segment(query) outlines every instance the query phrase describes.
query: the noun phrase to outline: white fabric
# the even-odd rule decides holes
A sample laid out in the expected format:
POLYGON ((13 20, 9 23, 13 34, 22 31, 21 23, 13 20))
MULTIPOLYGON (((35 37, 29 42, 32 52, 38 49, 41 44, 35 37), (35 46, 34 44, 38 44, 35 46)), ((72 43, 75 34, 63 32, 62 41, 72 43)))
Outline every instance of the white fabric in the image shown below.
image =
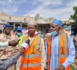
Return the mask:
POLYGON ((24 48, 25 48, 29 45, 28 44, 24 42, 20 45, 24 48))
POLYGON ((0 42, 0 48, 3 47, 1 48, 8 46, 8 42, 0 42))

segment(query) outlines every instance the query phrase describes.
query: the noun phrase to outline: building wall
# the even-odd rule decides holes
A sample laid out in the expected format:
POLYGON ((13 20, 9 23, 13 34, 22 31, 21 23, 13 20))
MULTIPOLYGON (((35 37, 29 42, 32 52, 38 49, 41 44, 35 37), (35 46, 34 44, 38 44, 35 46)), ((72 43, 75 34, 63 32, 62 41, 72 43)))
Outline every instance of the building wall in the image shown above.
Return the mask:
POLYGON ((18 21, 24 21, 24 17, 21 17, 11 16, 11 20, 18 21))
POLYGON ((10 20, 9 16, 4 15, 0 15, 0 20, 10 20))
MULTIPOLYGON (((29 16, 29 15, 22 17, 21 16, 11 16, 6 14, 5 12, 3 12, 0 14, 0 20, 8 21, 8 23, 12 23, 13 24, 13 28, 15 28, 16 24, 19 24, 22 27, 24 23, 24 25, 27 25, 26 23, 32 22, 31 21, 34 21, 34 18, 29 16), (12 22, 9 22, 12 21, 12 22), (8 20, 9 20, 9 21, 8 20), (17 21, 17 22, 16 21, 17 21), (19 22, 18 21, 19 21, 19 22)), ((48 25, 52 22, 53 18, 49 18, 48 20, 46 20, 41 17, 38 18, 38 20, 36 20, 36 25, 38 23, 39 25, 42 25, 38 28, 39 29, 41 28, 42 31, 44 31, 45 30, 48 23, 48 25)), ((70 21, 68 20, 67 21, 62 21, 63 23, 70 24, 70 21)), ((49 28, 49 27, 48 27, 49 28)))

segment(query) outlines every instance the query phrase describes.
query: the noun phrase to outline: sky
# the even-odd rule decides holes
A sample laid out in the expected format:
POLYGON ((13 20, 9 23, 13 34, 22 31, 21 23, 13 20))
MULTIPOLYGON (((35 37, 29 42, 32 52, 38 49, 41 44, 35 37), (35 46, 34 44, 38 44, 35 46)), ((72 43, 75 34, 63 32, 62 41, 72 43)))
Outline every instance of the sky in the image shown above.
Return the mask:
POLYGON ((67 20, 71 17, 69 16, 72 15, 74 13, 73 8, 73 6, 77 6, 77 0, 0 0, 0 13, 3 12, 7 13, 8 15, 19 16, 24 16, 31 15, 29 16, 33 17, 37 14, 41 14, 39 15, 45 19, 52 18, 54 18, 63 20, 67 20))

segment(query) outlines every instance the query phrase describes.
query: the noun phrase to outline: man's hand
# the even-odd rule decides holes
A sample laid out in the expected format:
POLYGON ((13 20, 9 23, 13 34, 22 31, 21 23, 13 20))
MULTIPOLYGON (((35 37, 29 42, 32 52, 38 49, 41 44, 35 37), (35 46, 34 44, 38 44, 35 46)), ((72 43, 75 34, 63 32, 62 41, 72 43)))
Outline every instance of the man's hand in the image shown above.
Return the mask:
POLYGON ((8 43, 9 46, 16 46, 18 43, 18 41, 14 40, 10 41, 8 43))
POLYGON ((57 70, 61 70, 58 68, 54 69, 57 70))
POLYGON ((28 44, 30 44, 30 40, 29 39, 25 42, 28 44))
POLYGON ((54 69, 56 70, 65 70, 65 67, 62 65, 60 65, 59 68, 54 69))
POLYGON ((21 46, 22 47, 26 49, 28 49, 30 41, 31 40, 27 40, 27 41, 22 43, 21 46))
POLYGON ((65 70, 65 67, 62 65, 60 65, 59 68, 61 70, 65 70))
POLYGON ((19 49, 20 56, 21 55, 24 53, 25 49, 25 47, 24 49, 23 47, 19 49))

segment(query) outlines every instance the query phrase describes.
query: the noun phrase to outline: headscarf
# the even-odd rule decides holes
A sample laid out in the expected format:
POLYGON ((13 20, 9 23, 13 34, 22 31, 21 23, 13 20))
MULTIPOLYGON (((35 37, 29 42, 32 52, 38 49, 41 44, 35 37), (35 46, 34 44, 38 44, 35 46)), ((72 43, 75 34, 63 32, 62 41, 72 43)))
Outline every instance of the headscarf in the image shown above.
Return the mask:
POLYGON ((12 26, 10 24, 6 24, 5 23, 4 28, 10 28, 12 26))
POLYGON ((51 24, 56 24, 60 27, 62 27, 62 22, 60 20, 56 19, 54 19, 51 24))

